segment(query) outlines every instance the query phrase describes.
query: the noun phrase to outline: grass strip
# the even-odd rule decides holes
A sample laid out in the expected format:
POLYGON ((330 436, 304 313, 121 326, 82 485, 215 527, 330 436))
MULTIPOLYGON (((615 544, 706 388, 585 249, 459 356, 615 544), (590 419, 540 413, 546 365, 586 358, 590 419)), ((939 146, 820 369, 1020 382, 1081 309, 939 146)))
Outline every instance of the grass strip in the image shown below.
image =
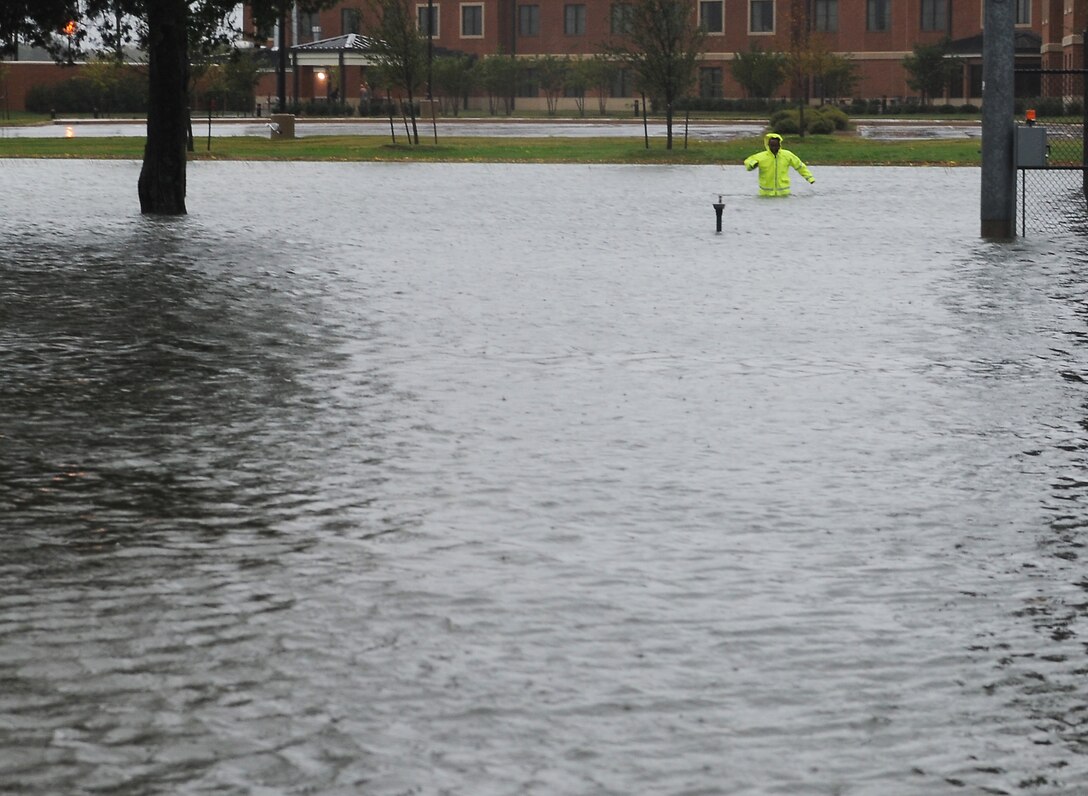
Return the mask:
MULTIPOLYGON (((642 138, 467 137, 425 138, 421 133, 421 144, 411 146, 402 134, 393 144, 388 136, 315 136, 278 141, 250 136, 210 138, 196 138, 192 161, 276 161, 571 163, 713 165, 740 164, 744 158, 763 147, 761 135, 718 142, 691 139, 685 149, 682 136, 674 136, 674 149, 666 150, 664 136, 651 137, 648 150, 642 138)), ((787 137, 786 145, 811 165, 900 165, 979 166, 981 145, 979 139, 868 140, 849 133, 826 136, 787 137)), ((144 137, 0 138, 0 158, 143 159, 144 137)))

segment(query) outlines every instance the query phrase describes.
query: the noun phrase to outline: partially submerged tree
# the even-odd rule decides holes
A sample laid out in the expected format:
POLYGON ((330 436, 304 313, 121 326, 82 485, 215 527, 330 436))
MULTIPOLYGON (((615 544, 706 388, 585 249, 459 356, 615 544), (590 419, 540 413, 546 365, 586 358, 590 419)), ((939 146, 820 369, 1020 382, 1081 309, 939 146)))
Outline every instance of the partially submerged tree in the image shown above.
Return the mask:
MULTIPOLYGON (((223 42, 228 28, 228 18, 238 4, 230 0, 36 0, 4 0, 0 5, 0 41, 9 42, 19 39, 47 48, 57 60, 73 61, 89 40, 89 27, 106 28, 98 37, 116 55, 128 40, 140 46, 148 54, 149 102, 146 145, 138 185, 141 213, 173 215, 186 214, 186 151, 189 129, 189 82, 190 54, 196 47, 223 42)), ((257 19, 279 19, 293 4, 284 0, 250 0, 257 19)), ((333 0, 300 0, 299 7, 310 10, 333 4, 333 0)))
POLYGON ((666 148, 672 150, 673 115, 676 102, 694 85, 698 60, 705 46, 705 33, 698 24, 691 4, 682 0, 635 0, 631 8, 628 32, 621 38, 623 43, 608 49, 634 70, 636 82, 645 92, 663 102, 666 114, 666 148))

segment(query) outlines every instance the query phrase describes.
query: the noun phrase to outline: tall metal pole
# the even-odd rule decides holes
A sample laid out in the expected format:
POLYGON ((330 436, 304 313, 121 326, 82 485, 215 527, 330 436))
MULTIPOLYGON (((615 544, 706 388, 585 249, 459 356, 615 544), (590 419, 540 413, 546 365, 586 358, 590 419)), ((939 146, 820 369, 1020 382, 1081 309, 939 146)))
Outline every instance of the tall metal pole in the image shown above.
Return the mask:
POLYGON ((434 9, 433 0, 428 0, 428 18, 427 29, 428 39, 427 62, 427 101, 433 100, 432 85, 433 45, 434 9))
POLYGON ((1088 28, 1082 35, 1082 71, 1080 77, 1082 92, 1082 110, 1081 114, 1082 138, 1082 191, 1086 199, 1088 199, 1088 103, 1088 75, 1083 71, 1085 54, 1088 50, 1088 28))
POLYGON ((287 15, 286 5, 281 11, 278 27, 278 55, 277 78, 277 90, 278 98, 277 113, 286 113, 286 86, 287 52, 286 39, 287 15))
POLYGON ((1015 237, 1016 195, 1016 175, 1013 161, 1014 109, 1014 0, 985 0, 983 48, 983 83, 981 191, 981 235, 985 238, 1007 239, 1015 237))

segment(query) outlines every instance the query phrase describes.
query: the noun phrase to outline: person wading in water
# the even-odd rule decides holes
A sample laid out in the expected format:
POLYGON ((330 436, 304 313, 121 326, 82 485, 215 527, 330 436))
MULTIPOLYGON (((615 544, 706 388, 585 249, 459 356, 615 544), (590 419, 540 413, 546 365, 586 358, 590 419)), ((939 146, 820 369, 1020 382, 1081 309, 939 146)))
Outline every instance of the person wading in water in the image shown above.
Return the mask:
POLYGON ((790 186, 789 167, 793 168, 812 185, 816 180, 804 162, 792 152, 782 147, 782 136, 774 132, 766 134, 764 141, 765 149, 748 157, 743 163, 748 171, 759 168, 758 182, 761 196, 790 196, 790 186))

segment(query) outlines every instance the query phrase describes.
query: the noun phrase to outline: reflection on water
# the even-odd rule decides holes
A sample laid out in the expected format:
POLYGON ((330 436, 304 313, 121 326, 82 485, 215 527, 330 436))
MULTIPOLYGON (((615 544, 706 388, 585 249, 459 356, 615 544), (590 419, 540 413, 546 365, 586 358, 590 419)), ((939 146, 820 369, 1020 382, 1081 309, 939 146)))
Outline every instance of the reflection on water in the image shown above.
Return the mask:
POLYGON ((1034 236, 1005 246, 977 240, 977 170, 818 169, 818 193, 803 185, 789 202, 760 202, 742 168, 199 164, 190 170, 189 218, 146 220, 136 212, 137 163, 0 163, 0 176, 28 190, 0 195, 1 266, 0 508, 5 536, 0 568, 1 781, 17 792, 626 793, 1073 793, 1088 774, 1083 693, 1085 436, 1088 424, 1084 243, 1071 235, 1034 236), (725 233, 715 236, 712 201, 727 200, 725 233))

